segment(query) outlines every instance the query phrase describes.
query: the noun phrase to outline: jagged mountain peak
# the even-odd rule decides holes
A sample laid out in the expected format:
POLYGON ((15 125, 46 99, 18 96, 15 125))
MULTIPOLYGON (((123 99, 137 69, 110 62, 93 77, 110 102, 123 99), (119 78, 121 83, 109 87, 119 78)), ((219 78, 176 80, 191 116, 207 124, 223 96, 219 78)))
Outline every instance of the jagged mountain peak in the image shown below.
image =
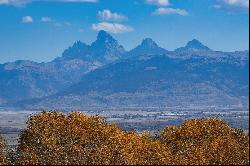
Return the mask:
POLYGON ((125 51, 124 47, 120 45, 119 44, 117 40, 116 40, 109 34, 105 31, 101 30, 98 34, 96 39, 90 46, 84 43, 79 40, 77 41, 70 47, 63 52, 62 57, 57 58, 53 61, 67 60, 76 59, 82 59, 86 61, 98 61, 101 63, 112 62, 110 61, 118 60, 125 51))
POLYGON ((142 41, 141 46, 152 48, 154 48, 159 47, 155 41, 153 39, 149 38, 146 38, 142 41))
POLYGON ((207 46, 203 45, 199 40, 196 39, 192 39, 194 40, 189 41, 186 45, 185 47, 190 48, 195 48, 199 49, 210 50, 207 46))
POLYGON ((71 49, 80 49, 78 50, 82 49, 85 50, 90 46, 84 43, 79 40, 78 40, 70 47, 68 48, 71 49))
POLYGON ((93 42, 90 47, 89 52, 89 56, 90 54, 92 59, 97 59, 103 61, 113 61, 121 58, 121 57, 125 52, 125 50, 123 46, 119 44, 117 40, 113 38, 110 34, 103 30, 102 30, 98 33, 96 41, 93 42))
POLYGON ((97 36, 97 40, 102 40, 100 41, 108 39, 113 40, 115 40, 110 34, 103 30, 99 31, 99 32, 97 36))
POLYGON ((100 30, 102 31, 98 31, 100 32, 98 33, 96 41, 93 42, 91 46, 94 47, 115 47, 119 46, 118 41, 111 36, 110 34, 103 30, 100 30))
POLYGON ((85 45, 85 46, 87 45, 79 40, 77 40, 73 45, 73 47, 85 45))
POLYGON ((146 39, 143 39, 142 43, 135 48, 131 50, 128 54, 131 56, 149 55, 158 54, 162 54, 167 53, 167 50, 164 49, 158 46, 157 44, 153 39, 149 38, 144 38, 146 39))
POLYGON ((88 45, 84 43, 79 40, 77 41, 70 47, 63 52, 62 56, 65 60, 66 57, 66 59, 79 58, 84 58, 84 56, 86 53, 89 47, 88 45))
POLYGON ((211 49, 206 46, 199 41, 200 40, 194 39, 190 41, 186 44, 186 46, 184 47, 178 48, 174 51, 180 52, 185 51, 210 51, 211 49))
POLYGON ((92 47, 95 49, 113 49, 117 48, 122 49, 124 50, 123 46, 119 45, 118 41, 111 36, 110 34, 103 30, 102 30, 98 33, 96 41, 93 42, 91 46, 92 47))

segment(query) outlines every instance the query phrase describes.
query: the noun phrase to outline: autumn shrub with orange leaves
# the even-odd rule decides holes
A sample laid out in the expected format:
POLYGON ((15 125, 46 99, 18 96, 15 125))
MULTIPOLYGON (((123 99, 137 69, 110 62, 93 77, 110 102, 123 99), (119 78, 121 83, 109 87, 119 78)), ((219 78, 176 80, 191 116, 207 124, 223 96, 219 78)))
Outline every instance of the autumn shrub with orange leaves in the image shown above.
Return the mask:
POLYGON ((5 151, 5 143, 4 139, 0 136, 0 165, 2 165, 6 163, 6 159, 5 154, 6 156, 5 151))
POLYGON ((237 165, 244 165, 249 164, 249 137, 241 131, 229 127, 228 124, 221 120, 216 118, 210 118, 208 119, 194 119, 186 121, 185 123, 178 127, 174 126, 166 127, 161 133, 159 137, 162 143, 163 143, 171 149, 172 156, 174 157, 175 164, 188 165, 228 165, 232 164, 237 165))
POLYGON ((145 133, 139 134, 133 131, 129 132, 122 132, 115 136, 110 138, 107 144, 100 146, 93 157, 96 160, 91 164, 100 165, 102 164, 107 165, 157 165, 172 164, 170 149, 166 146, 162 146, 161 142, 158 140, 153 140, 149 134, 145 133))
POLYGON ((48 113, 44 112, 32 117, 28 120, 27 125, 27 129, 21 132, 20 143, 18 147, 18 152, 20 152, 20 156, 18 159, 18 164, 39 164, 58 165, 75 164, 84 165, 93 163, 93 156, 97 148, 108 141, 110 137, 114 136, 121 132, 121 131, 117 126, 112 124, 108 124, 104 119, 96 116, 88 117, 81 113, 71 113, 67 116, 61 113, 53 112, 48 113))
POLYGON ((97 116, 87 116, 82 113, 73 112, 66 115, 56 112, 43 112, 30 117, 27 123, 27 128, 20 133, 20 141, 17 149, 18 155, 16 164, 37 165, 67 165, 71 164, 78 165, 163 165, 182 164, 182 165, 199 164, 249 164, 249 137, 241 131, 230 128, 225 122, 219 119, 212 119, 189 120, 180 126, 175 126, 167 127, 159 133, 158 137, 153 137, 147 133, 138 133, 134 131, 123 131, 114 124, 107 123, 105 119, 97 116))

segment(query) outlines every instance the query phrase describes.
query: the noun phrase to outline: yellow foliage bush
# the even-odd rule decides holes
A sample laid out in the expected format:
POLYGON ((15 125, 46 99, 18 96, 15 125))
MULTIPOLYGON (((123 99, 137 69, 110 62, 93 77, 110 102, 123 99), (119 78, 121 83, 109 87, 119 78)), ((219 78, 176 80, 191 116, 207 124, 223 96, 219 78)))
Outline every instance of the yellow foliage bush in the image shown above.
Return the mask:
POLYGON ((186 165, 195 164, 199 165, 203 164, 208 165, 217 165, 221 164, 226 165, 233 164, 237 165, 242 164, 244 165, 249 163, 249 138, 246 134, 237 132, 237 130, 231 128, 222 120, 215 118, 210 118, 208 119, 195 119, 186 121, 186 122, 178 127, 174 126, 166 127, 161 133, 159 139, 164 143, 170 148, 176 164, 182 164, 186 165))
POLYGON ((64 164, 62 165, 71 164, 76 164, 83 165, 92 163, 92 156, 95 152, 96 148, 107 141, 111 137, 121 132, 119 128, 115 125, 110 125, 102 118, 96 116, 88 117, 85 114, 73 112, 66 116, 61 113, 53 112, 48 113, 44 112, 32 117, 27 123, 27 129, 21 133, 20 142, 18 149, 21 155, 18 160, 18 164, 46 164, 53 165, 64 164))
POLYGON ((18 153, 17 164, 42 165, 67 165, 69 164, 80 165, 165 165, 180 164, 184 165, 219 164, 249 164, 249 137, 242 132, 231 128, 222 120, 213 118, 208 119, 190 120, 179 126, 170 126, 162 130, 158 137, 153 137, 146 133, 137 133, 133 131, 123 131, 114 124, 107 123, 105 119, 97 116, 87 116, 82 113, 73 112, 66 115, 56 112, 43 112, 31 117, 27 123, 27 128, 20 134, 20 142, 17 149, 18 153))
POLYGON ((0 136, 0 165, 4 165, 6 161, 5 154, 5 143, 4 139, 0 136))
POLYGON ((170 164, 172 163, 171 158, 170 150, 166 146, 162 146, 159 140, 153 140, 150 135, 145 133, 140 135, 135 132, 123 132, 113 137, 111 137, 108 144, 99 147, 96 154, 93 158, 95 158, 95 162, 93 164, 117 165, 157 165, 170 164))

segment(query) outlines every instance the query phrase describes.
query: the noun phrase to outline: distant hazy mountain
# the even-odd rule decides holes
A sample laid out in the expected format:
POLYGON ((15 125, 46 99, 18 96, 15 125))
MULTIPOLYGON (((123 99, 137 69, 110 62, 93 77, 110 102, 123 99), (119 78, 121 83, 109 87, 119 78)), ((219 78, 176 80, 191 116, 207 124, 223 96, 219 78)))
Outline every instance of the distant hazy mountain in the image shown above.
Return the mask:
POLYGON ((114 107, 154 107, 167 106, 171 107, 175 106, 186 107, 228 106, 249 107, 248 103, 249 93, 249 51, 228 52, 214 51, 210 49, 197 40, 193 40, 187 43, 185 47, 179 48, 174 51, 168 51, 158 46, 153 40, 148 38, 142 41, 140 45, 130 51, 126 52, 122 46, 110 35, 104 31, 100 31, 95 42, 89 46, 79 41, 64 51, 62 55, 51 62, 45 63, 37 63, 29 61, 18 61, 0 65, 0 103, 7 105, 23 106, 31 108, 58 108, 101 107, 105 106, 114 107))
POLYGON ((78 41, 74 43, 72 47, 70 47, 63 52, 62 57, 61 57, 55 60, 63 59, 65 60, 68 59, 66 60, 73 59, 87 59, 86 54, 90 46, 86 45, 87 44, 80 42, 82 41, 78 41))
POLYGON ((120 45, 118 43, 113 37, 106 32, 104 31, 100 31, 95 42, 92 43, 88 52, 90 59, 98 60, 104 62, 112 62, 116 60, 119 60, 125 52, 125 49, 120 45))
POLYGON ((73 84, 78 82, 83 75, 93 69, 99 67, 98 64, 88 62, 78 59, 74 59, 70 60, 57 62, 41 63, 30 62, 24 61, 19 61, 11 63, 7 63, 3 65, 0 70, 0 95, 2 99, 5 99, 5 101, 14 101, 33 98, 41 97, 50 95, 55 93, 73 84))
POLYGON ((80 41, 78 41, 71 47, 64 51, 62 57, 55 59, 58 60, 63 60, 76 59, 74 58, 80 59, 91 62, 97 62, 103 64, 109 63, 117 60, 121 59, 123 55, 125 52, 125 50, 111 35, 104 31, 100 31, 97 36, 97 40, 95 41, 89 46, 85 44, 80 41))
POLYGON ((143 40, 142 43, 135 48, 128 52, 128 56, 140 56, 153 55, 157 55, 166 54, 168 51, 160 47, 150 38, 147 38, 143 40))
POLYGON ((197 39, 193 39, 193 40, 188 42, 185 47, 178 48, 174 51, 176 52, 180 52, 193 51, 211 51, 211 49, 204 45, 199 41, 197 39))
POLYGON ((80 82, 72 86, 66 90, 48 98, 43 99, 36 104, 36 107, 72 108, 91 107, 101 107, 105 106, 114 107, 167 107, 171 106, 194 107, 210 107, 222 106, 220 107, 233 106, 248 107, 248 95, 249 83, 248 81, 249 65, 248 61, 234 59, 234 64, 229 60, 222 58, 216 59, 203 57, 186 59, 174 58, 170 58, 166 56, 156 56, 146 60, 136 59, 130 59, 98 69, 85 75, 80 82))
POLYGON ((19 61, 3 64, 0 67, 0 103, 12 102, 25 99, 38 98, 54 94, 64 89, 73 84, 78 82, 82 76, 90 71, 95 69, 101 66, 114 61, 120 59, 123 53, 125 52, 123 47, 119 45, 117 41, 104 31, 100 31, 95 42, 90 46, 87 45, 79 41, 75 43, 72 47, 70 47, 63 52, 62 57, 57 58, 51 62, 45 63, 39 63, 28 61, 19 61))

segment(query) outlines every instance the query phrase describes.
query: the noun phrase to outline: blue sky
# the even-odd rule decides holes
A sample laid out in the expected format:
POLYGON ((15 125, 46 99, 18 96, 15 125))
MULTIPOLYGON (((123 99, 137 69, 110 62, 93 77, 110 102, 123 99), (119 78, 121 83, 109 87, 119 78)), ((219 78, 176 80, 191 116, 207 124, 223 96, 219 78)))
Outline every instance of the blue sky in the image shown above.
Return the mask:
POLYGON ((160 46, 169 50, 173 50, 184 45, 189 41, 195 38, 199 40, 212 49, 224 51, 248 50, 249 40, 249 4, 248 0, 0 0, 0 63, 4 63, 21 59, 32 60, 39 62, 47 62, 61 55, 64 50, 78 40, 90 44, 95 40, 98 30, 103 29, 110 32, 127 50, 132 49, 141 42, 143 38, 150 37, 154 39, 160 46))

